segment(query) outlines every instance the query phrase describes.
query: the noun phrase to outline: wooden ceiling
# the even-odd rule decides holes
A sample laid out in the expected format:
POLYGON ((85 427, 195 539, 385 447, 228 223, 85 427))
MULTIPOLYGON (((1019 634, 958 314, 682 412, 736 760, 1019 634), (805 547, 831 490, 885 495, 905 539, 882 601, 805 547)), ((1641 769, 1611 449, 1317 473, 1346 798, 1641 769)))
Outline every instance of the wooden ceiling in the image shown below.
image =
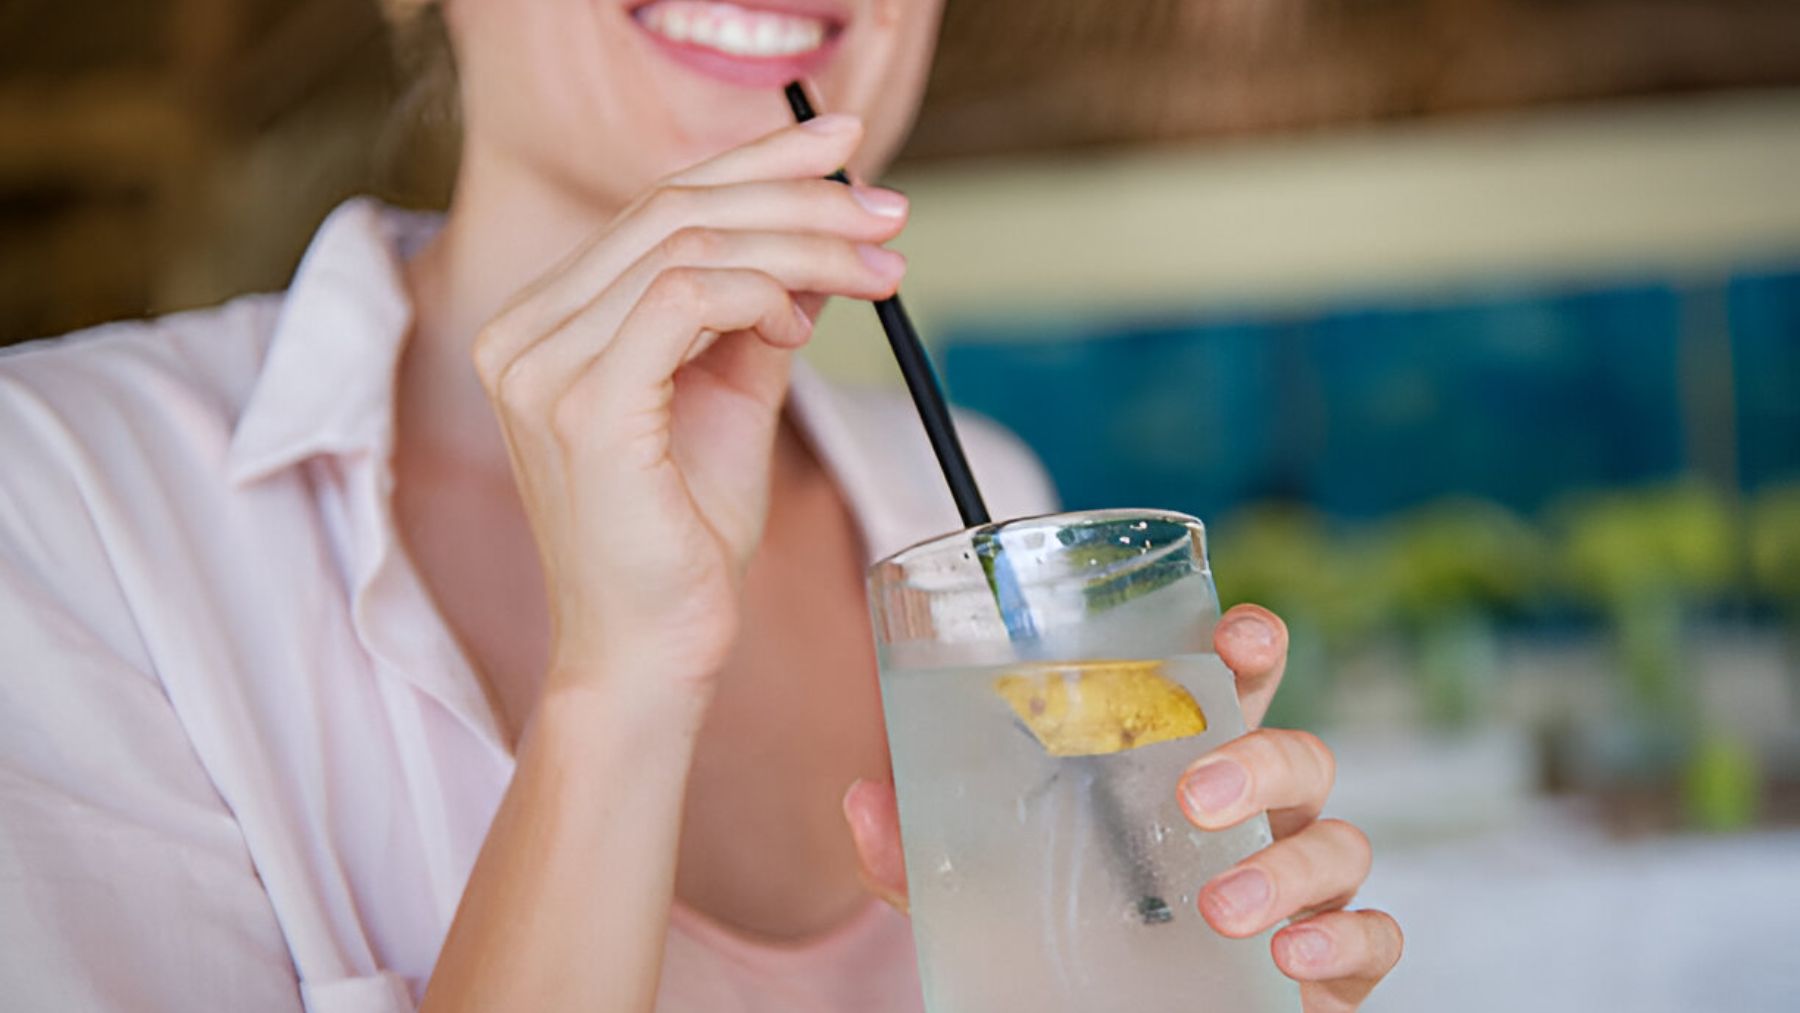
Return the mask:
POLYGON ((1800 4, 1790 0, 949 0, 938 63, 909 155, 933 158, 1283 132, 1374 121, 1444 115, 1574 101, 1800 83, 1800 4))
MULTIPOLYGON (((242 289, 280 285, 322 210, 349 191, 368 189, 419 202, 440 197, 447 176, 444 150, 396 141, 392 109, 401 91, 375 0, 6 0, 0 7, 0 342, 212 299, 242 289)), ((1727 88, 1800 85, 1800 4, 1790 0, 948 0, 940 57, 908 158, 928 160, 1256 135, 1553 103, 1727 88)))

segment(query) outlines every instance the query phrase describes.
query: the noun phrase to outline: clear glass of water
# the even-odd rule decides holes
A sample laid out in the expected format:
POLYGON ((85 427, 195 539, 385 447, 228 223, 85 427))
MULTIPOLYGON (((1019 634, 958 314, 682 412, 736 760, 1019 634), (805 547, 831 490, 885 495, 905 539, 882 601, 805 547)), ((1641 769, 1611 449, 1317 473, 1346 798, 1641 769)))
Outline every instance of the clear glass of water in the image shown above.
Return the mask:
POLYGON ((1177 778, 1190 761, 1245 731, 1231 674, 1212 652, 1211 633, 1219 612, 1200 521, 1177 513, 1113 509, 1030 518, 958 532, 907 549, 872 567, 869 582, 917 947, 929 1013, 1149 1013, 1202 1010, 1286 1013, 1299 1010, 1298 990, 1272 964, 1267 935, 1238 941, 1220 936, 1200 918, 1195 895, 1204 882, 1271 841, 1264 816, 1222 832, 1201 832, 1186 821, 1176 801, 1177 778))

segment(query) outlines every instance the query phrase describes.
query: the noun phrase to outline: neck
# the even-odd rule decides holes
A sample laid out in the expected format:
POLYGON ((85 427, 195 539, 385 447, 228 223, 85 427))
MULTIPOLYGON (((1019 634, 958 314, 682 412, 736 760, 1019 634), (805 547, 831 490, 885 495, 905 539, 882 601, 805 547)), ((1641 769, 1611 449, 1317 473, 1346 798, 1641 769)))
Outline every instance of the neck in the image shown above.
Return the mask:
POLYGON ((454 459, 461 464, 506 469, 505 445, 470 360, 475 336, 508 302, 606 224, 617 210, 601 207, 471 146, 464 154, 454 198, 443 228, 407 266, 407 280, 414 311, 413 329, 400 368, 396 396, 401 449, 454 459))

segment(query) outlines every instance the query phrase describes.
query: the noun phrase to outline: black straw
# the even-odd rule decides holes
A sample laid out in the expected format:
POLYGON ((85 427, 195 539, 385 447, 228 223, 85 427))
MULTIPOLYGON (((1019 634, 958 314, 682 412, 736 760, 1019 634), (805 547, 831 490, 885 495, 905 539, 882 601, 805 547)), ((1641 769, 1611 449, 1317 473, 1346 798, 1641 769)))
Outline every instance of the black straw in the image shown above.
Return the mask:
MULTIPOLYGON (((984 527, 991 520, 965 455, 932 365, 897 293, 893 297, 873 303, 966 529, 984 527)), ((1104 771, 1096 766, 1090 756, 1075 761, 1088 769, 1098 821, 1109 841, 1108 851, 1123 882, 1139 896, 1134 909, 1145 925, 1170 922, 1174 915, 1158 890, 1153 867, 1132 857, 1136 852, 1125 826, 1116 794, 1104 771)), ((990 529, 974 535, 981 562, 1011 640, 1032 641, 1038 634, 1014 574, 994 533, 990 529)), ((801 81, 788 83, 783 91, 796 122, 804 123, 817 115, 801 81)), ((841 167, 826 178, 849 185, 848 175, 841 167)))
MULTIPOLYGON (((874 303, 874 307, 966 529, 988 524, 991 519, 959 439, 941 387, 920 339, 897 294, 874 303)), ((796 122, 803 123, 817 116, 801 82, 791 82, 785 87, 784 93, 796 122)), ((848 185, 851 180, 841 168, 826 178, 848 185)))

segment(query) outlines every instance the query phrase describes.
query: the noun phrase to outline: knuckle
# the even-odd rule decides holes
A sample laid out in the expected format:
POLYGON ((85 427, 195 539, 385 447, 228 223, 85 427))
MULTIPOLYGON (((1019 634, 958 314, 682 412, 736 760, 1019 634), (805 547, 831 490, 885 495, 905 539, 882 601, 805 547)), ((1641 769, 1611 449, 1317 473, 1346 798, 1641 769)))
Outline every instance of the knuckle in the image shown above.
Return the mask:
POLYGON ((793 295, 781 282, 768 273, 760 271, 746 272, 745 277, 756 297, 761 300, 770 311, 790 311, 795 302, 793 295))
POLYGON ((1289 730, 1286 734, 1295 745, 1318 770, 1324 784, 1327 788, 1334 783, 1336 762, 1334 754, 1328 745, 1314 733, 1302 730, 1289 730))
POLYGON ((520 357, 501 367, 493 385, 493 395, 500 405, 513 415, 525 415, 537 405, 539 384, 536 374, 525 357, 520 357))
POLYGON ((1378 979, 1389 973, 1402 958, 1405 946, 1404 934, 1396 920, 1384 911, 1366 909, 1343 914, 1355 925, 1355 932, 1345 934, 1353 938, 1347 940, 1357 952, 1355 956, 1356 973, 1378 979))
POLYGON ((717 230, 701 226, 685 226, 674 231, 661 242, 659 253, 665 262, 676 264, 708 261, 720 255, 724 241, 723 235, 717 230))
POLYGON ((550 413, 550 429, 556 440, 565 446, 572 445, 592 429, 593 416, 590 401, 571 392, 558 400, 550 413))
POLYGON ((1306 894, 1315 891, 1322 882, 1322 873, 1325 868, 1316 838, 1310 842, 1303 838, 1295 838, 1277 845, 1270 853, 1270 870, 1275 879, 1280 883, 1297 888, 1299 893, 1306 894))
POLYGON ((690 267, 671 267, 660 272, 646 292, 646 299, 670 307, 677 307, 696 304, 704 298, 705 288, 703 272, 690 267))
POLYGON ((491 394, 496 388, 497 383, 507 364, 506 352, 512 345, 510 329, 502 320, 496 320, 484 326, 477 334, 471 349, 471 358, 478 377, 491 394))
POLYGON ((682 184, 676 180, 671 180, 652 190, 644 202, 644 211, 656 220, 672 222, 682 220, 691 214, 697 202, 697 189, 682 184))
POLYGON ((1322 819, 1317 824, 1321 833, 1329 834, 1334 848, 1354 860, 1360 874, 1365 874, 1372 863, 1373 853, 1372 845, 1365 832, 1353 824, 1339 819, 1322 819))
POLYGON ((1279 731, 1270 729, 1258 729, 1245 734, 1234 744, 1239 759, 1252 771, 1253 777, 1262 778, 1272 774, 1284 776, 1290 765, 1286 754, 1278 742, 1279 731))

